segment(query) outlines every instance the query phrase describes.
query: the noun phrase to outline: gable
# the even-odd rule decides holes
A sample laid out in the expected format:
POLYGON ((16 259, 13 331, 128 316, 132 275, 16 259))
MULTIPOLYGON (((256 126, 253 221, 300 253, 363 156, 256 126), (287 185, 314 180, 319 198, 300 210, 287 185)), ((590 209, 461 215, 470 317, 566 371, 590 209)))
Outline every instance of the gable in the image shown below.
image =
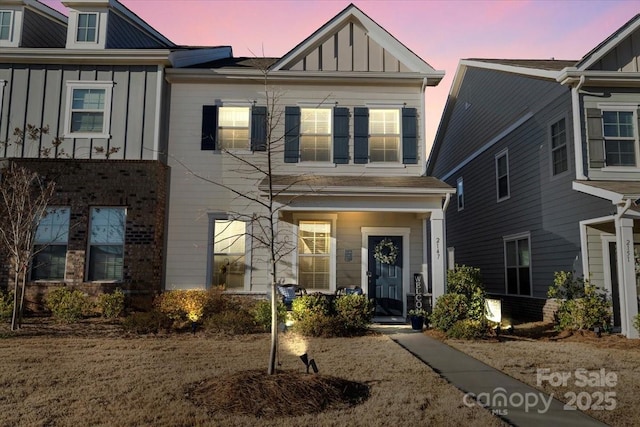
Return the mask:
POLYGON ((581 61, 577 64, 577 69, 581 71, 589 70, 600 71, 635 72, 640 71, 640 14, 638 14, 583 57, 581 61))
POLYGON ((428 78, 428 85, 436 86, 444 76, 444 72, 433 68, 355 6, 351 4, 332 19, 299 44, 274 64, 271 70, 346 72, 416 73, 428 78))
POLYGON ((386 72, 410 72, 411 70, 405 65, 391 52, 372 39, 365 28, 357 20, 351 19, 333 32, 326 35, 321 39, 317 40, 313 46, 300 54, 282 69, 301 71, 363 71, 386 72))

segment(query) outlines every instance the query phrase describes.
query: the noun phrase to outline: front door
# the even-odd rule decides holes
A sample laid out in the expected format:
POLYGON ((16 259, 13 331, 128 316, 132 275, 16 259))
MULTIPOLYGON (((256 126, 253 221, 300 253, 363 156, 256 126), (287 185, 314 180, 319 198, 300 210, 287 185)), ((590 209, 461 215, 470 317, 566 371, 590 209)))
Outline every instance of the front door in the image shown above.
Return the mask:
POLYGON ((368 294, 374 297, 375 305, 375 316, 403 316, 403 308, 402 267, 403 263, 402 244, 402 236, 368 236, 368 294))

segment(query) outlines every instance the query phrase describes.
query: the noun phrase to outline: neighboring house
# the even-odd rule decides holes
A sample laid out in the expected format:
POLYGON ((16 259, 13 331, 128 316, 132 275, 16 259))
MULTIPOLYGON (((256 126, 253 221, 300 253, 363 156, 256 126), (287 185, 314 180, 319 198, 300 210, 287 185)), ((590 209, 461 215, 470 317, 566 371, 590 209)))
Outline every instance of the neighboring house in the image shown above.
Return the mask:
POLYGON ((448 208, 446 242, 449 266, 464 264, 480 268, 488 292, 502 299, 503 309, 510 317, 525 319, 550 318, 554 307, 545 297, 557 271, 574 271, 613 295, 614 325, 630 338, 639 335, 631 323, 638 310, 634 249, 639 243, 640 152, 639 137, 640 81, 640 18, 639 14, 579 61, 468 59, 460 62, 438 131, 426 172, 457 187, 457 200, 448 208))
MULTIPOLYGON (((168 169, 162 153, 166 152, 166 112, 162 100, 167 87, 163 69, 171 64, 169 57, 176 46, 115 0, 74 0, 62 1, 68 9, 68 17, 34 0, 6 1, 0 3, 0 142, 0 158, 11 159, 57 182, 53 211, 39 225, 35 245, 46 248, 37 255, 29 273, 28 299, 36 303, 46 290, 61 284, 73 285, 91 294, 120 287, 135 293, 161 290, 162 285, 168 169), (29 125, 48 128, 48 134, 17 144, 14 129, 23 130, 29 125)), ((6 286, 7 278, 4 274, 2 286, 6 286)))
POLYGON ((334 293, 340 286, 357 285, 377 300, 378 315, 405 316, 414 293, 414 274, 420 274, 432 286, 435 297, 444 292, 443 204, 455 190, 434 178, 424 176, 425 155, 425 90, 440 83, 444 73, 432 68, 352 4, 303 41, 281 58, 231 58, 179 69, 166 69, 166 77, 171 85, 171 101, 168 162, 171 168, 166 277, 166 289, 190 289, 224 285, 230 293, 265 294, 271 281, 267 250, 260 240, 264 240, 262 222, 252 219, 265 213, 260 205, 269 183, 254 167, 265 168, 271 152, 273 186, 279 211, 276 219, 281 258, 276 279, 294 282, 312 292, 334 293), (395 252, 391 264, 374 260, 375 247, 384 253, 395 252))

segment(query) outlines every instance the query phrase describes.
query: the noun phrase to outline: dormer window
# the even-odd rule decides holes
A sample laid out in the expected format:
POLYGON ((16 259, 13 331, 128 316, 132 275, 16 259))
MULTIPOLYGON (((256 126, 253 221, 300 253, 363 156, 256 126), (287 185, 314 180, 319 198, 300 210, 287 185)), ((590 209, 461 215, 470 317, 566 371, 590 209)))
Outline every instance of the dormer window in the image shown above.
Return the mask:
POLYGON ((97 43, 98 18, 98 13, 78 13, 78 22, 76 36, 76 42, 84 42, 97 43))
POLYGON ((0 10, 0 40, 5 41, 12 41, 13 19, 13 11, 0 10))

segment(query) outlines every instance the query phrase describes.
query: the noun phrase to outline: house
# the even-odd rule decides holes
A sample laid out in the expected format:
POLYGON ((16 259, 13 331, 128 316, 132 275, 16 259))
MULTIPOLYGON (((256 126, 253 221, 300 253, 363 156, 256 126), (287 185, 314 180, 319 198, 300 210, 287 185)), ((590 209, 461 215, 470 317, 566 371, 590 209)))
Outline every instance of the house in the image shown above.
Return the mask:
POLYGON ((503 310, 514 319, 549 319, 555 307, 546 297, 556 271, 573 271, 608 291, 613 300, 615 326, 630 338, 639 336, 631 322, 639 310, 634 252, 640 242, 637 204, 640 193, 640 158, 638 110, 640 103, 640 18, 639 14, 579 60, 531 60, 469 59, 460 61, 427 166, 427 173, 457 188, 456 200, 447 211, 446 249, 450 268, 456 263, 480 267, 488 293, 502 300, 503 310))
POLYGON ((231 293, 263 295, 274 280, 292 282, 311 292, 333 293, 341 286, 359 286, 376 300, 378 316, 405 316, 415 292, 414 279, 424 280, 436 297, 444 292, 444 229, 443 206, 455 189, 425 174, 425 90, 439 83, 445 73, 434 69, 355 6, 351 4, 281 58, 226 58, 165 71, 171 89, 168 163, 171 168, 166 259, 166 289, 201 289, 222 285, 231 293), (270 241, 276 242, 276 265, 270 265, 270 241))
MULTIPOLYGON (((34 0, 1 0, 0 5, 0 142, 0 157, 12 160, 57 182, 54 204, 39 226, 35 244, 43 250, 37 255, 29 272, 28 298, 35 309, 46 290, 61 284, 71 285, 92 294, 123 287, 133 295, 161 290, 164 263, 163 250, 168 178, 166 162, 166 107, 163 101, 167 88, 163 70, 172 64, 168 57, 179 48, 116 0, 70 0, 62 2, 69 12, 66 16, 34 0), (49 130, 20 144, 14 130, 24 130, 30 126, 49 130)), ((6 268, 2 278, 2 288, 7 286, 6 268)))

